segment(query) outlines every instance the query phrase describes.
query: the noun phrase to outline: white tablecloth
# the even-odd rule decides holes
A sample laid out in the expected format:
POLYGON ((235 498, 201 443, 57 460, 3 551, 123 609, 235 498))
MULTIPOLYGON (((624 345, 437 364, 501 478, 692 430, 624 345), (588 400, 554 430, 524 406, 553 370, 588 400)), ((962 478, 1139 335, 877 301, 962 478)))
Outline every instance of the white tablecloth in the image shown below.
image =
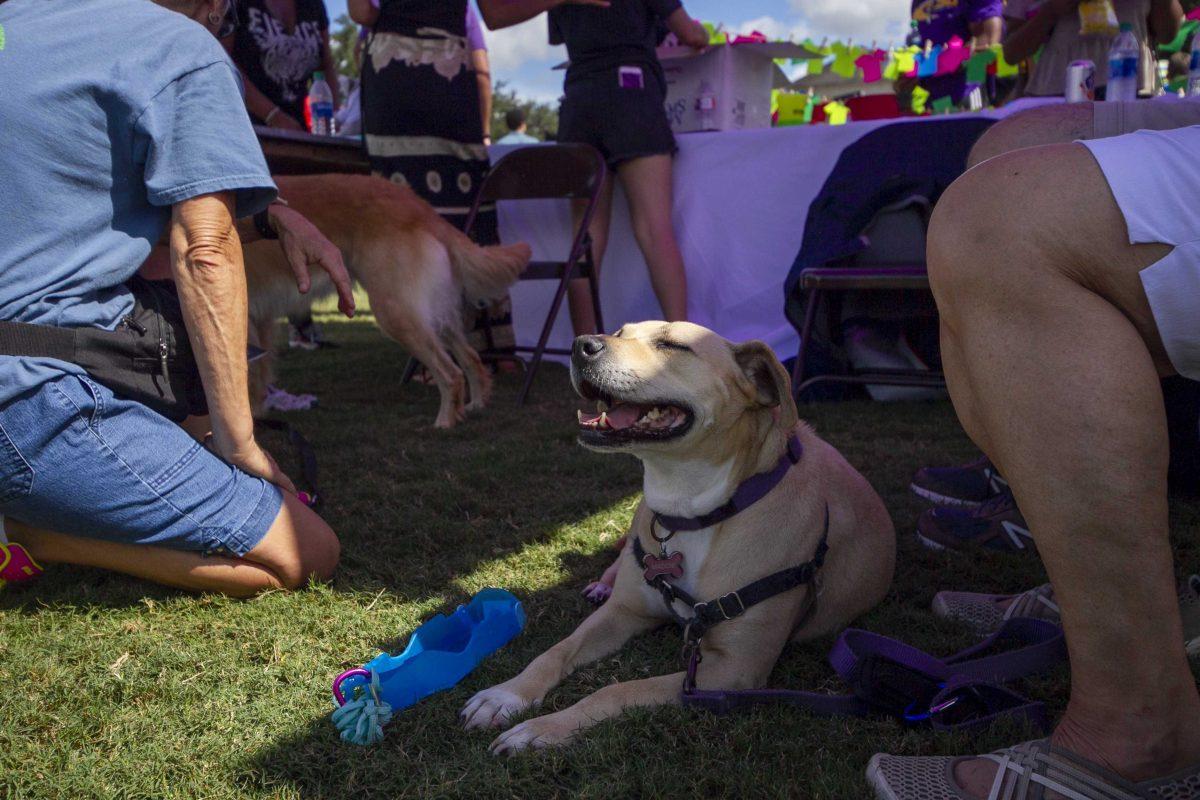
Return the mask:
MULTIPOLYGON (((898 121, 885 119, 834 126, 822 125, 716 133, 681 134, 674 172, 674 224, 689 276, 689 318, 735 341, 762 339, 784 360, 796 355, 799 336, 784 316, 783 282, 799 250, 809 207, 845 148, 870 131, 898 121)), ((650 286, 647 268, 632 233, 627 203, 617 188, 609 246, 600 276, 602 309, 609 333, 627 322, 661 318, 661 311, 650 286)), ((502 241, 527 241, 534 247, 535 258, 561 260, 567 255, 571 232, 569 203, 556 201, 502 202, 499 212, 502 241)), ((550 281, 524 281, 512 289, 516 338, 520 345, 535 345, 556 285, 550 281)), ((573 337, 565 301, 549 343, 554 347, 569 347, 573 337)), ((1019 101, 1001 110, 980 113, 995 119, 1045 101, 1019 101)), ((493 159, 512 148, 495 147, 493 159)), ((922 124, 922 120, 906 120, 900 124, 922 124)))

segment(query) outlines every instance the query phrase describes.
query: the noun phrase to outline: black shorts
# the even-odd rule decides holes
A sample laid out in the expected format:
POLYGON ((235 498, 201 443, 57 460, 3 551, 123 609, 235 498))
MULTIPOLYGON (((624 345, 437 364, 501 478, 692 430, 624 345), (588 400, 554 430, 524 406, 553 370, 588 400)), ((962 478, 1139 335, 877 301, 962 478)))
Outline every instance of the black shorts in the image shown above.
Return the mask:
POLYGON ((673 155, 678 148, 664 108, 665 86, 656 70, 642 66, 642 88, 622 88, 617 68, 568 80, 560 109, 558 139, 559 143, 586 143, 598 149, 612 169, 631 159, 655 155, 673 155))

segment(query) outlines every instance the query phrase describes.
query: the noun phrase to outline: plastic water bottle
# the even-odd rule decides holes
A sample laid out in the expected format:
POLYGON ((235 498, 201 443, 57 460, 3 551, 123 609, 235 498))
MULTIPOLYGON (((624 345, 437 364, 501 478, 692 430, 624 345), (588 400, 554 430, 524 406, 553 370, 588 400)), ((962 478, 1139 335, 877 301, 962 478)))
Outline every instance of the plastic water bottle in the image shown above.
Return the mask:
POLYGON ((1190 56, 1187 92, 1188 97, 1200 97, 1200 30, 1193 35, 1192 49, 1190 56))
POLYGON ((309 92, 309 98, 311 109, 311 133, 317 135, 330 136, 334 135, 333 108, 333 97, 331 89, 324 76, 323 71, 316 71, 314 75, 313 82, 309 92))
POLYGON ((1121 23, 1120 32, 1113 42, 1108 55, 1109 71, 1105 97, 1106 101, 1135 101, 1137 96, 1141 47, 1132 31, 1132 25, 1128 23, 1121 23))

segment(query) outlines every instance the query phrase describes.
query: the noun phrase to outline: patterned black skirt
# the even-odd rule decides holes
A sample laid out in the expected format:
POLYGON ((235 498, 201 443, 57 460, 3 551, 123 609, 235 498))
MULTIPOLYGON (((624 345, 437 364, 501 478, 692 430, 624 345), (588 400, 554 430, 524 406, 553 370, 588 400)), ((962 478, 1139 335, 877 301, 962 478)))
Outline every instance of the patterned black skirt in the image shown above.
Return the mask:
MULTIPOLYGON (((461 230, 479 187, 490 166, 483 140, 483 130, 476 73, 471 69, 466 38, 433 28, 420 28, 411 35, 376 30, 368 40, 362 72, 362 109, 364 138, 373 174, 410 188, 461 230)), ((494 205, 482 207, 471 232, 473 239, 483 245, 499 243, 496 209, 494 205)), ((512 346, 511 305, 507 298, 490 311, 496 347, 512 346)), ((473 336, 481 350, 483 342, 473 336)), ((472 319, 478 313, 467 310, 472 319)))

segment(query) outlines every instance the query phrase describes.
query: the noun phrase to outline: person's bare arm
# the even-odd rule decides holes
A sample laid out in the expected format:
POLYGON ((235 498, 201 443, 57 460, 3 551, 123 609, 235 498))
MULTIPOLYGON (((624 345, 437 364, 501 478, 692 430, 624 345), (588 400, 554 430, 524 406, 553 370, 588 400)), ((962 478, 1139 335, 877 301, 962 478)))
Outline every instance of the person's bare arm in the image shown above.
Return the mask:
MULTIPOLYGON (((353 318, 356 311, 351 279, 345 266, 341 251, 320 232, 315 225, 301 214, 280 202, 269 205, 267 222, 277 235, 281 247, 296 279, 297 288, 301 294, 306 294, 311 286, 310 270, 314 265, 328 274, 336 289, 339 299, 339 310, 349 318, 353 318)), ((250 217, 237 222, 237 232, 243 245, 263 238, 250 217)))
MULTIPOLYGON (((305 127, 281 110, 239 70, 244 88, 245 105, 250 112, 269 126, 282 129, 303 131, 305 127)), ((221 42, 228 54, 233 58, 234 35, 224 38, 221 42)))
POLYGON ((340 105, 340 88, 337 69, 334 61, 328 29, 324 29, 321 48, 321 61, 326 81, 330 88, 332 93, 333 107, 337 109, 340 105))
POLYGON ((969 30, 976 43, 976 47, 985 48, 1001 42, 1004 28, 1002 19, 998 16, 987 18, 978 22, 970 23, 969 30))
POLYGON ((374 5, 370 0, 347 0, 347 9, 350 16, 353 21, 363 26, 370 27, 374 25, 378 18, 380 13, 379 8, 374 5))
POLYGON ((477 49, 471 51, 470 55, 472 67, 475 72, 479 90, 480 108, 483 128, 482 132, 485 144, 490 144, 490 131, 493 103, 493 89, 490 71, 490 63, 487 50, 477 49))
POLYGON ((234 222, 232 192, 199 196, 173 205, 170 232, 171 269, 182 307, 184 320, 199 369, 209 409, 215 451, 232 464, 294 493, 294 485, 255 440, 248 390, 247 339, 248 315, 246 279, 239 239, 234 222))
POLYGON ((1156 42, 1170 42, 1178 35, 1184 15, 1182 6, 1178 0, 1151 0, 1149 19, 1149 28, 1156 42))
POLYGON ((610 4, 609 0, 478 0, 480 13, 489 29, 495 30, 515 25, 533 18, 544 12, 562 5, 573 4, 607 8, 610 4))
POLYGON ((698 49, 703 49, 709 45, 709 35, 703 24, 691 17, 684 8, 680 7, 673 12, 667 19, 667 25, 683 45, 698 49))
POLYGON ((1017 20, 1010 17, 1008 33, 1003 42, 1004 59, 1011 64, 1016 64, 1032 56, 1048 40, 1055 25, 1058 21, 1069 14, 1075 13, 1080 0, 1051 0, 1042 5, 1034 15, 1026 20, 1017 20))

